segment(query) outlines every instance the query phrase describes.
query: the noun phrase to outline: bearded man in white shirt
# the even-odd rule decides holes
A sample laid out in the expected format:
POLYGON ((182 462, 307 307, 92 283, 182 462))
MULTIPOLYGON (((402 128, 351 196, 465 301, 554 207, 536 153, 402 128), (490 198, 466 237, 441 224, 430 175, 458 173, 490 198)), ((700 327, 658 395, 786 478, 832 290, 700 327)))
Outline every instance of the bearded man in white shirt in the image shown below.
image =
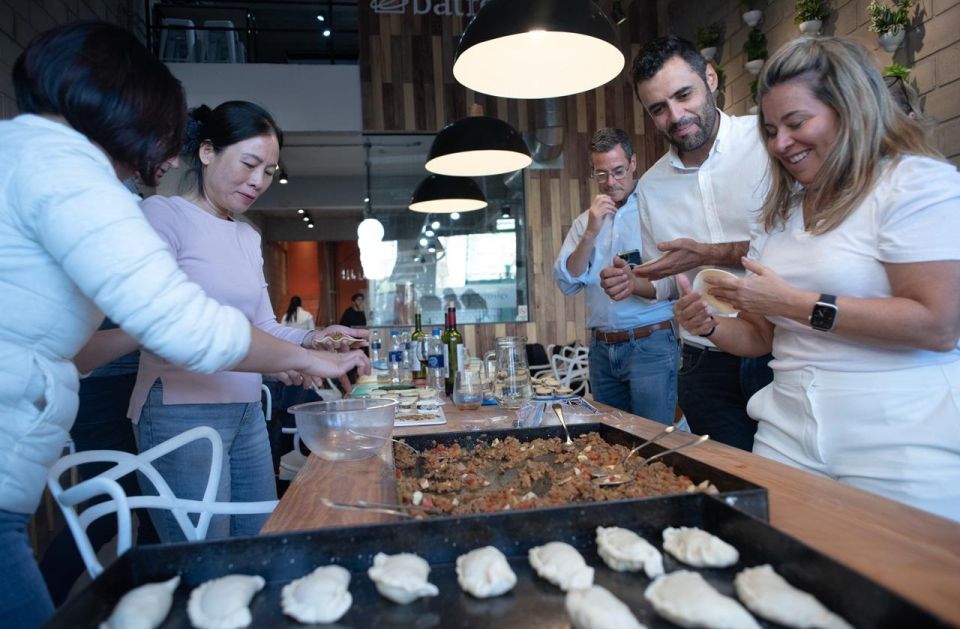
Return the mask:
MULTIPOLYGON (((670 145, 668 152, 641 177, 638 201, 644 262, 657 260, 634 270, 635 291, 642 289, 642 282, 653 279, 659 300, 678 296, 674 275, 683 273, 691 280, 704 267, 718 267, 743 276, 741 258, 747 254, 750 236, 764 198, 768 160, 754 116, 730 117, 717 109, 714 95, 718 82, 717 74, 691 43, 673 35, 649 42, 637 53, 632 72, 636 95, 670 145)), ((751 450, 757 425, 746 413, 747 400, 773 378, 767 364, 770 356, 743 359, 718 350, 709 339, 681 330, 682 346, 677 398, 692 431, 742 449, 751 450)))
POLYGON ((638 279, 627 284, 622 275, 629 271, 630 251, 638 259, 641 246, 637 204, 636 160, 628 134, 621 129, 604 128, 595 133, 589 146, 590 168, 599 190, 590 207, 575 220, 568 233, 554 266, 554 276, 560 290, 568 296, 585 290, 588 326, 592 336, 589 352, 590 386, 595 400, 665 424, 672 424, 675 414, 679 356, 669 300, 656 301, 656 292, 651 282, 638 279))

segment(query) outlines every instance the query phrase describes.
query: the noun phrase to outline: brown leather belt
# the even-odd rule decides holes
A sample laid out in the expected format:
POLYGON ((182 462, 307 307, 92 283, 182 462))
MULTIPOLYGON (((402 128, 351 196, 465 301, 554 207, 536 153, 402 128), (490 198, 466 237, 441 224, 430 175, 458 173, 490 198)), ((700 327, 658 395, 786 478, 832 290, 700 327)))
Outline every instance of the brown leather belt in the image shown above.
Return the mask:
POLYGON ((608 332, 604 332, 596 330, 593 333, 595 338, 603 342, 613 344, 625 342, 634 339, 641 339, 649 336, 654 332, 660 330, 671 329, 673 324, 669 321, 663 321, 653 324, 635 328, 631 330, 608 332))

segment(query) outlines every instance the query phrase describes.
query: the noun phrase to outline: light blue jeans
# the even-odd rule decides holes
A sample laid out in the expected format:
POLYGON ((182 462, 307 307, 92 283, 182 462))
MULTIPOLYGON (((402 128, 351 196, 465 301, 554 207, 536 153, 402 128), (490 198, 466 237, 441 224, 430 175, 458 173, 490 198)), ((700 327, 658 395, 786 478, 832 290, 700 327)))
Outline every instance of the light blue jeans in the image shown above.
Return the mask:
MULTIPOLYGON (((163 405, 162 400, 162 385, 158 380, 153 386, 143 407, 138 425, 138 448, 144 451, 196 426, 205 425, 212 427, 220 434, 224 446, 223 468, 218 489, 218 501, 257 501, 276 500, 276 486, 268 434, 260 402, 245 403, 183 404, 163 405)), ((180 448, 153 462, 177 498, 202 499, 207 480, 211 453, 208 441, 200 441, 180 448)), ((211 521, 207 539, 258 534, 270 514, 215 516, 211 521)), ((162 542, 184 541, 184 536, 174 517, 167 511, 152 510, 150 514, 162 542)), ((142 476, 140 482, 145 494, 157 493, 142 476)))
POLYGON ((595 400, 634 414, 665 424, 672 424, 675 414, 677 395, 677 377, 679 366, 679 350, 677 340, 672 329, 654 331, 649 337, 617 343, 608 343, 593 339, 590 346, 589 363, 591 391, 595 400))
POLYGON ((0 593, 0 617, 4 626, 28 629, 37 627, 51 616, 54 610, 53 605, 33 554, 26 528, 31 515, 0 510, 0 593))

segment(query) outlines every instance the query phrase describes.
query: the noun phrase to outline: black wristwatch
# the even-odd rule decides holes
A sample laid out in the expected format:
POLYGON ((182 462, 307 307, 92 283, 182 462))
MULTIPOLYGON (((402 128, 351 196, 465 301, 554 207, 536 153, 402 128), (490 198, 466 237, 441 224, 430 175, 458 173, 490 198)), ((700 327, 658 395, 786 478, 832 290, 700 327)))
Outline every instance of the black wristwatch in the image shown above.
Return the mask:
POLYGON ((814 329, 822 331, 831 331, 836 326, 839 310, 836 301, 836 296, 827 294, 821 294, 813 309, 809 319, 810 325, 814 329))

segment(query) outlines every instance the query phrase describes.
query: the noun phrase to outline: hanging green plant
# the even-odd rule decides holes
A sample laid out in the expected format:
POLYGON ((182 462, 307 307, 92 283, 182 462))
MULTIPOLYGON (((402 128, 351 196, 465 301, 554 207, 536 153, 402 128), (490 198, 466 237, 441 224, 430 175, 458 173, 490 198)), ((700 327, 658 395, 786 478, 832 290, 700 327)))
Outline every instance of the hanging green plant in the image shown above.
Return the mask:
POLYGON ((751 98, 753 103, 758 105, 758 79, 754 78, 750 83, 750 88, 751 98))
POLYGON ((763 60, 768 57, 767 42, 766 36, 758 29, 754 28, 750 32, 743 46, 743 50, 746 56, 748 61, 759 60, 763 60))
POLYGON ((813 21, 823 21, 829 16, 830 10, 830 6, 827 0, 796 0, 795 7, 795 23, 799 25, 804 22, 813 21))
POLYGON ((911 68, 900 64, 894 63, 882 69, 882 75, 885 77, 895 77, 900 79, 906 81, 911 72, 911 68))
POLYGON ((905 30, 909 27, 911 19, 909 10, 916 0, 894 0, 893 5, 888 5, 878 0, 872 0, 868 6, 869 25, 868 29, 872 32, 883 34, 887 33, 892 34, 905 30))
POLYGON ((722 29, 720 23, 712 23, 698 29, 696 35, 696 45, 700 49, 719 46, 722 40, 722 29))

